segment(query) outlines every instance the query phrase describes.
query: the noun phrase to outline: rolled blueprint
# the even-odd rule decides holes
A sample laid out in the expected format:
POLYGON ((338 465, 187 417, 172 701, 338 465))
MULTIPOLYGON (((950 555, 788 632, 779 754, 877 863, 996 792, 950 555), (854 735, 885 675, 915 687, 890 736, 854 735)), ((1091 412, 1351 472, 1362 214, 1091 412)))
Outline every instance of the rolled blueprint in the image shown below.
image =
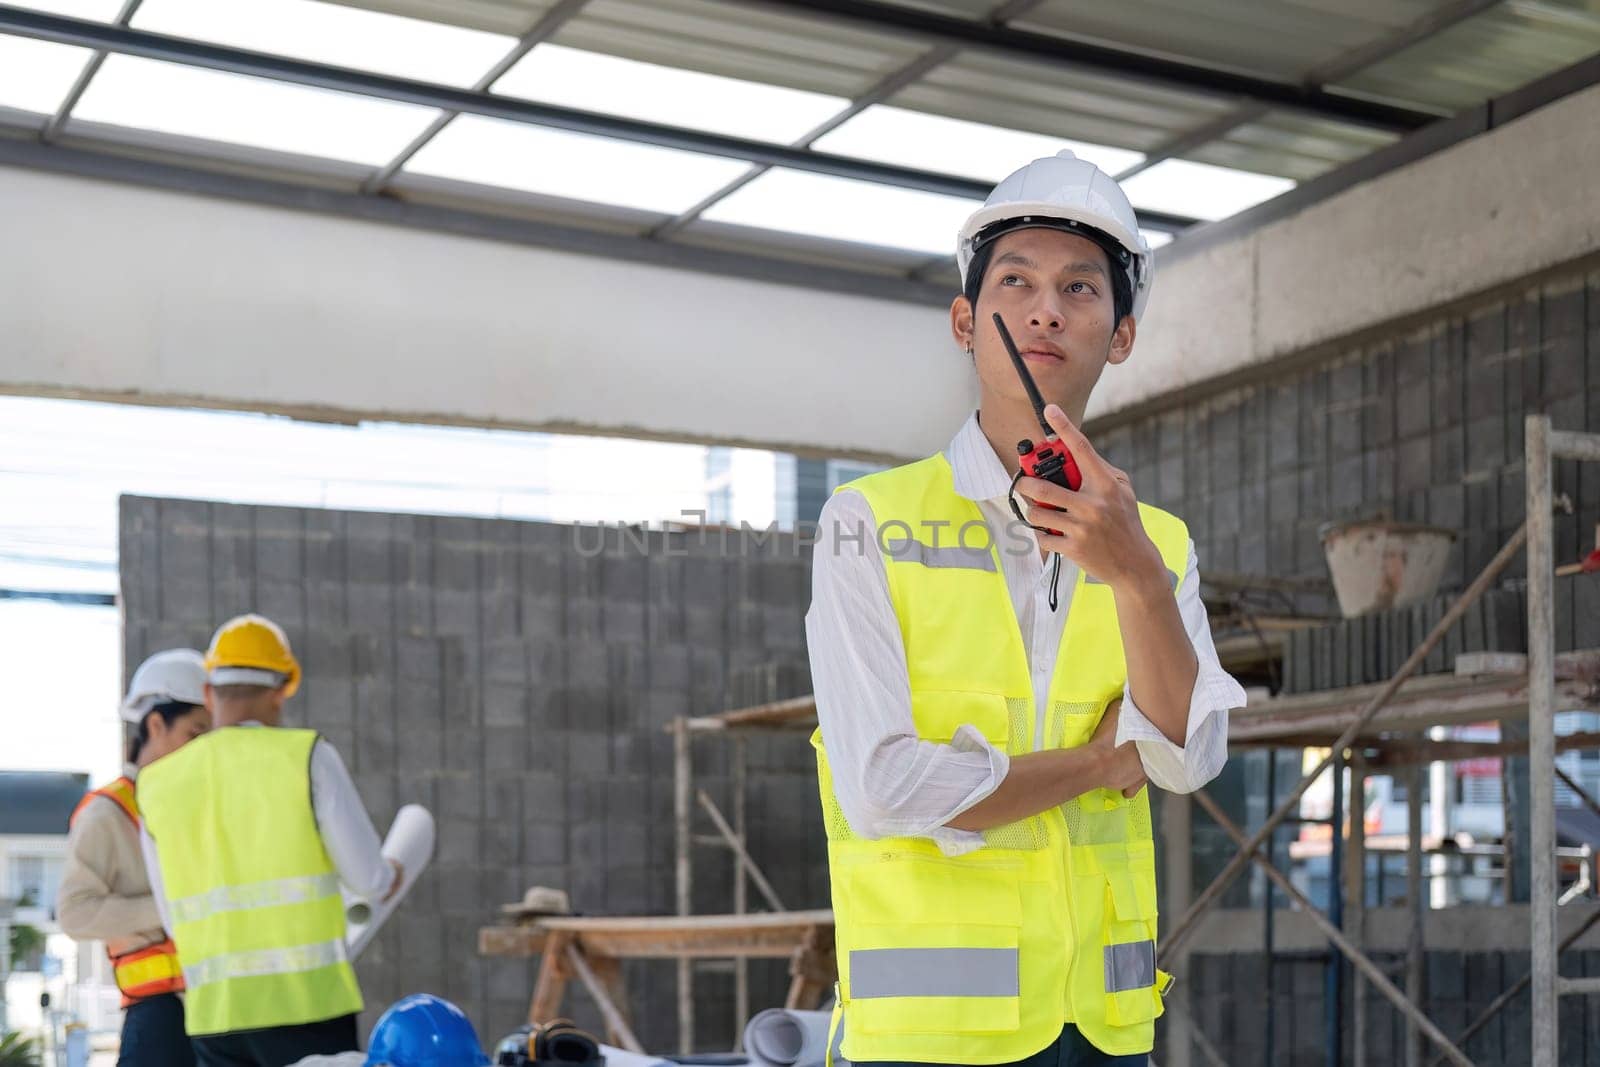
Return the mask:
MULTIPOLYGON (((759 1013, 750 1020, 744 1033, 744 1048, 755 1063, 776 1065, 780 1067, 822 1067, 827 1057, 831 1012, 819 1011, 795 1011, 783 1009, 769 1009, 759 1013)), ((845 1062, 836 1047, 834 1054, 834 1064, 845 1062)))
POLYGON ((407 894, 432 858, 435 841, 435 823, 431 814, 423 806, 412 804, 400 808, 382 847, 382 855, 400 863, 403 869, 403 879, 398 891, 386 901, 355 896, 345 891, 344 896, 347 921, 346 941, 350 958, 355 959, 364 949, 407 894))

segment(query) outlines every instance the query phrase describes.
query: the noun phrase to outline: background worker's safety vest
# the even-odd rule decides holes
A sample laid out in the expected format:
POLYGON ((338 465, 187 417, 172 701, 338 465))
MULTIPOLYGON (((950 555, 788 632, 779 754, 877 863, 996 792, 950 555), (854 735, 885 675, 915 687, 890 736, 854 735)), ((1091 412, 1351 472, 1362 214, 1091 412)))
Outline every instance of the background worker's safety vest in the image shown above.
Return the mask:
POLYGON ((345 945, 346 925, 338 878, 318 831, 311 800, 310 760, 317 735, 314 731, 256 727, 225 727, 203 735, 143 770, 139 796, 146 828, 155 842, 172 929, 187 985, 186 1029, 193 1036, 311 1023, 360 1012, 363 1002, 345 945))
MULTIPOLYGON (((107 944, 107 953, 113 967, 114 980, 122 996, 122 1008, 126 1009, 141 1000, 160 995, 183 991, 184 985, 174 944, 169 937, 156 943, 121 952, 115 942, 107 944)), ((114 803, 129 820, 130 829, 136 836, 140 818, 136 797, 135 782, 124 775, 106 786, 86 794, 76 807, 69 821, 69 827, 76 822, 82 811, 95 797, 102 797, 114 803)))
MULTIPOLYGON (((1130 800, 1099 788, 1038 815, 988 831, 985 848, 948 858, 927 838, 862 839, 853 833, 838 804, 820 730, 814 737, 830 859, 846 1058, 989 1065, 1023 1059, 1047 1047, 1070 1021, 1098 1048, 1115 1056, 1149 1052, 1168 979, 1155 968, 1157 907, 1153 841, 1147 791, 1130 800)), ((1084 745, 1126 682, 1126 667, 1111 587, 1078 573, 1046 706, 1037 709, 1029 665, 997 553, 1022 550, 1013 537, 991 538, 977 504, 956 493, 948 460, 937 456, 851 482, 872 506, 907 658, 914 721, 919 738, 944 744, 965 724, 1011 755, 1084 745)), ((1176 585, 1187 566, 1188 532, 1180 519, 1140 504, 1141 517, 1176 585)))

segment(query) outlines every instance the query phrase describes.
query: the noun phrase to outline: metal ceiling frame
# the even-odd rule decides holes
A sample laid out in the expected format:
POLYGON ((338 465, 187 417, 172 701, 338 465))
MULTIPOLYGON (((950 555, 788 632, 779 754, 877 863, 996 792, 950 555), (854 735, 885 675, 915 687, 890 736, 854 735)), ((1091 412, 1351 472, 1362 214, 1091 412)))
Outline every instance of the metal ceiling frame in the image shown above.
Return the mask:
POLYGON ((237 202, 248 203, 485 240, 864 297, 946 308, 954 294, 949 286, 925 282, 892 272, 877 273, 748 252, 737 252, 497 214, 242 175, 69 144, 45 144, 36 138, 0 136, 0 166, 87 178, 237 202))
MULTIPOLYGON (((58 139, 68 119, 92 80, 98 73, 108 54, 105 50, 97 50, 88 61, 63 100, 40 133, 41 140, 50 143, 58 139)), ((128 27, 144 0, 126 0, 113 23, 118 26, 128 27)))
MULTIPOLYGON (((497 63, 473 85, 474 91, 485 92, 535 47, 550 37, 583 8, 589 0, 559 0, 556 4, 539 17, 535 23, 497 63)), ((410 144, 363 183, 361 191, 368 194, 379 193, 412 158, 458 116, 460 112, 445 110, 410 144)))
MULTIPOLYGON (((1442 8, 1431 11, 1391 34, 1352 49, 1308 74, 1308 83, 1325 86, 1351 76, 1368 67, 1393 57, 1411 46, 1499 5, 1506 0, 1456 0, 1442 8)), ((1115 179, 1120 182, 1171 158, 1190 152, 1222 137, 1238 127, 1259 119, 1274 109, 1263 102, 1251 102, 1189 130, 1178 133, 1149 152, 1144 159, 1118 173, 1115 179)))
MULTIPOLYGON (((406 160, 398 158, 369 175, 358 193, 223 172, 200 165, 135 158, 113 145, 106 150, 91 141, 60 147, 45 135, 62 129, 72 110, 67 102, 28 142, 0 136, 0 164, 520 244, 932 306, 948 304, 949 285, 927 281, 928 271, 945 263, 945 257, 903 273, 852 270, 755 252, 731 251, 670 241, 693 217, 667 220, 643 237, 378 196, 406 160)), ((981 197, 988 191, 984 182, 832 156, 802 147, 825 130, 814 130, 800 145, 776 146, 489 95, 303 62, 16 9, 0 3, 0 31, 293 82, 559 128, 574 128, 642 143, 660 143, 751 160, 765 166, 781 165, 913 188, 926 188, 981 197)), ((1592 57, 1337 168, 1264 205, 1196 229, 1172 248, 1181 257, 1491 128, 1600 79, 1600 57, 1592 57)), ((1370 63, 1490 7, 1502 0, 1462 0, 1341 61, 1370 63)), ((829 129, 951 57, 961 48, 942 43, 885 78, 829 123, 829 129)), ((579 10, 585 0, 561 0, 495 68, 507 68, 579 10)), ((1014 18, 1037 0, 1012 0, 992 13, 991 19, 1014 18)), ((1140 214, 1150 229, 1179 228, 1194 221, 1140 214)), ((86 68, 68 101, 80 96, 94 71, 86 68)), ((123 21, 132 15, 141 0, 124 0, 123 21)))
MULTIPOLYGON (((886 100, 959 53, 959 47, 948 43, 936 45, 885 76, 863 93, 851 100, 848 106, 792 143, 790 147, 809 148, 819 139, 869 108, 886 100)), ((757 165, 690 208, 652 230, 649 236, 664 240, 692 223, 713 206, 771 169, 765 165, 757 165)), ((988 14, 990 23, 998 25, 1017 17, 1040 4, 1045 0, 1006 0, 988 14)))
POLYGON ((1302 211, 1343 191, 1502 126, 1551 103, 1600 84, 1600 52, 1566 67, 1460 112, 1425 129, 1360 157, 1304 182, 1273 199, 1223 219, 1198 226, 1161 250, 1173 259, 1186 257, 1302 211))
POLYGON ((0 33, 111 52, 397 102, 739 160, 749 161, 934 193, 983 200, 990 188, 990 183, 913 168, 878 163, 686 128, 670 126, 427 82, 301 60, 102 23, 50 15, 0 4, 0 33))
POLYGON ((873 0, 740 0, 740 7, 754 6, 793 14, 800 13, 883 32, 914 35, 963 49, 981 50, 1014 59, 1043 60, 1173 90, 1249 100, 1324 118, 1396 132, 1410 132, 1441 118, 1439 114, 1333 91, 1323 86, 1292 83, 1242 74, 1226 69, 1089 43, 1061 36, 1012 29, 986 22, 873 0))
MULTIPOLYGON (((0 33, 89 48, 427 107, 728 158, 981 201, 987 196, 992 184, 974 179, 615 116, 398 77, 311 62, 124 27, 45 14, 0 4, 0 33)), ((1182 229, 1197 220, 1148 211, 1142 217, 1146 226, 1182 229)))

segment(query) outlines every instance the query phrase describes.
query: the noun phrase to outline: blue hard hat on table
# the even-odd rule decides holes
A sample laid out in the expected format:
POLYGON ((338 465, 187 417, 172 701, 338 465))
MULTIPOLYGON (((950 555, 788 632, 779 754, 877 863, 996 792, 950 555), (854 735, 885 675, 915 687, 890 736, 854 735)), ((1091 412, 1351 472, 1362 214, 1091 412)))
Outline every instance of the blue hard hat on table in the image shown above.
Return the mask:
POLYGON ((365 1067, 487 1067, 490 1063, 467 1016, 451 1003, 429 994, 412 994, 393 1004, 379 1019, 372 1032, 365 1067))

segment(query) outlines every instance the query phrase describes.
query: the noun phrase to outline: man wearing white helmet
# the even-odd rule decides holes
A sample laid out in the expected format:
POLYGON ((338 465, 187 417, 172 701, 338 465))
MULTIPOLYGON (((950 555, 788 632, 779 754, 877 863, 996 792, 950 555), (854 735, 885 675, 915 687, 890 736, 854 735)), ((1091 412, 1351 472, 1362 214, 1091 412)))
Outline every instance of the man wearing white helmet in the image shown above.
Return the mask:
POLYGON ((1191 792, 1217 775, 1225 759, 1228 709, 1244 705, 1243 691, 1218 665, 1201 599, 1192 544, 1180 519, 1138 501, 1126 475, 1105 461, 1077 428, 1102 371, 1129 360, 1153 275, 1150 251, 1121 188, 1091 164, 1065 153, 1033 162, 1005 179, 960 231, 957 253, 964 289, 951 305, 952 336, 975 365, 980 405, 940 454, 842 486, 822 512, 807 630, 820 726, 816 743, 837 927, 843 1052, 854 1063, 1134 1065, 1146 1062, 1170 977, 1156 969, 1156 888, 1147 781, 1172 792, 1191 792), (1027 476, 1019 461, 1038 442, 1071 453, 1056 482, 1027 476), (1003 322, 1045 405, 1037 414, 995 318, 1003 322))
POLYGON ((205 671, 199 651, 178 649, 153 654, 134 673, 121 712, 132 733, 123 777, 85 796, 72 817, 65 869, 57 900, 57 914, 64 932, 78 940, 104 940, 125 1011, 118 1067, 191 1067, 196 1062, 184 1027, 183 981, 173 943, 165 932, 139 847, 136 778, 140 770, 209 730, 211 718, 204 704, 205 671))

